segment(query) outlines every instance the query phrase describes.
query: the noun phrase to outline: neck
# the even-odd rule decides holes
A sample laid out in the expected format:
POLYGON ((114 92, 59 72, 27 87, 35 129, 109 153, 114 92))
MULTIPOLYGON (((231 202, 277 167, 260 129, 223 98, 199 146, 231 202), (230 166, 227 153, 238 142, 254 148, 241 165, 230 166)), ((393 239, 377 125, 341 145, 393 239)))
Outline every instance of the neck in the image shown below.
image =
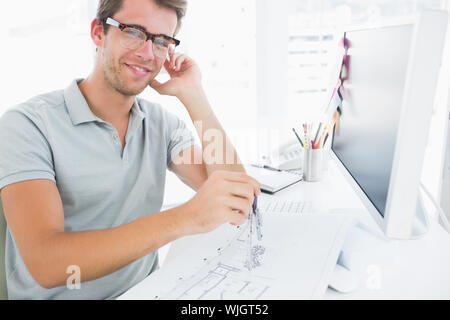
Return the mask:
POLYGON ((96 70, 87 78, 80 83, 79 84, 79 88, 86 100, 91 110, 96 116, 105 121, 112 124, 128 122, 130 112, 136 96, 125 96, 114 89, 110 86, 108 84, 98 70, 96 70))

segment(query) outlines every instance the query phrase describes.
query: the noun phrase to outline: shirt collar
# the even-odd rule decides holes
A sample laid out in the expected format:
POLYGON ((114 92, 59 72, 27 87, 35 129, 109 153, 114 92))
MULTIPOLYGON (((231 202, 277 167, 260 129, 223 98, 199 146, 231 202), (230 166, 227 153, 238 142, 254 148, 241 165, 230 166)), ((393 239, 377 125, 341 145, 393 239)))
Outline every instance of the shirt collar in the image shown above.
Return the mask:
POLYGON ((139 100, 136 98, 131 110, 131 113, 135 115, 139 120, 143 120, 146 116, 144 112, 142 111, 140 106, 139 104, 139 100))
MULTIPOLYGON (((76 79, 64 90, 64 96, 69 115, 74 126, 79 124, 88 122, 92 122, 96 121, 106 123, 102 119, 98 118, 91 110, 85 98, 79 89, 78 84, 84 79, 76 79)), ((134 103, 131 110, 131 114, 135 114, 137 118, 144 119, 145 115, 140 108, 137 98, 134 103)))
POLYGON ((77 84, 84 79, 76 79, 64 90, 64 96, 67 108, 73 125, 77 125, 82 123, 94 121, 103 121, 93 114, 86 101, 77 84))

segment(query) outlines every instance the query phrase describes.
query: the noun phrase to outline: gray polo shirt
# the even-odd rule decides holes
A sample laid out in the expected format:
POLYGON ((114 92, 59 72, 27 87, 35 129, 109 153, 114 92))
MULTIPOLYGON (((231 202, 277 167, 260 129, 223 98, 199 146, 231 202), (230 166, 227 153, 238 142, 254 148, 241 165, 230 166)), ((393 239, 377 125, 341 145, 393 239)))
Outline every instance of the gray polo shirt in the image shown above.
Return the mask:
MULTIPOLYGON (((112 125, 96 117, 91 111, 77 84, 80 80, 76 80, 66 89, 41 95, 6 111, 0 119, 0 189, 12 183, 35 179, 47 179, 55 182, 61 196, 64 210, 65 232, 107 229, 123 225, 144 216, 159 212, 162 206, 166 171, 174 156, 195 144, 195 139, 182 121, 159 106, 137 97, 131 111, 124 149, 116 130, 112 125)), ((6 273, 9 299, 105 299, 114 298, 142 280, 158 267, 158 259, 156 251, 107 276, 92 281, 81 283, 80 289, 70 289, 64 286, 48 290, 40 287, 32 277, 25 266, 9 228, 6 237, 6 273)))

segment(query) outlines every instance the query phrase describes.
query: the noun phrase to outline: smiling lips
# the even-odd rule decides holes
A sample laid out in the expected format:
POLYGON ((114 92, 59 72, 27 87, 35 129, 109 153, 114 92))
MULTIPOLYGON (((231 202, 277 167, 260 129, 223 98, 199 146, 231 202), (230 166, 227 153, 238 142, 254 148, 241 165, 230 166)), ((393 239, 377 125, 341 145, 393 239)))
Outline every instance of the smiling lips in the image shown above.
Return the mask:
POLYGON ((130 71, 134 74, 140 77, 145 77, 152 71, 142 66, 136 65, 126 64, 125 62, 125 64, 130 71))

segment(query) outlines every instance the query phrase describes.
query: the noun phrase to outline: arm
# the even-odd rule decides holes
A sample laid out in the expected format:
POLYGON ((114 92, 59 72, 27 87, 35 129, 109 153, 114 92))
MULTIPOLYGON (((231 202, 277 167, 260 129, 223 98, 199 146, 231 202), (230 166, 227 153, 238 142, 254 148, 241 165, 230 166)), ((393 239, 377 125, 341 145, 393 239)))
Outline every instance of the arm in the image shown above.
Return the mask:
POLYGON ((49 180, 32 180, 11 184, 1 189, 1 194, 6 220, 25 264, 35 281, 45 289, 65 285, 69 275, 65 272, 70 265, 77 265, 80 269, 82 282, 92 280, 107 275, 152 252, 169 242, 186 235, 208 232, 225 223, 242 224, 248 215, 254 194, 259 194, 259 187, 256 181, 244 175, 218 171, 211 176, 198 192, 195 197, 183 205, 172 209, 143 217, 124 225, 111 229, 76 232, 66 232, 64 228, 64 214, 61 199, 55 183, 49 180))
POLYGON ((197 130, 202 142, 202 148, 204 151, 209 149, 213 146, 221 146, 223 150, 214 150, 214 152, 203 152, 203 162, 209 175, 216 170, 224 170, 238 172, 246 172, 235 149, 221 125, 217 119, 212 109, 202 88, 198 87, 180 96, 180 100, 189 112, 190 117, 194 123, 202 123, 201 129, 197 126, 197 130), (211 135, 211 139, 206 140, 208 135, 211 135), (218 143, 214 139, 222 140, 218 143))
POLYGON ((207 179, 208 175, 206 167, 204 163, 196 164, 194 160, 195 154, 201 155, 202 151, 198 146, 193 146, 183 151, 171 162, 170 167, 171 171, 175 173, 183 182, 197 192, 199 189, 207 179), (185 159, 189 158, 188 163, 184 163, 179 159, 185 159))
POLYGON ((162 84, 155 79, 150 86, 161 94, 166 95, 175 96, 182 102, 189 114, 191 119, 195 125, 202 144, 203 153, 201 165, 195 165, 193 161, 187 164, 175 164, 171 165, 172 170, 180 176, 184 176, 188 170, 194 170, 196 174, 201 175, 206 171, 208 177, 213 172, 219 170, 238 172, 246 172, 240 160, 234 147, 216 117, 203 90, 201 83, 201 75, 198 67, 193 60, 182 54, 178 54, 165 61, 164 66, 172 79, 162 84), (221 146, 221 150, 213 150, 216 145, 221 146), (219 144, 215 139, 220 139, 219 144))
POLYGON ((184 211, 183 207, 143 217, 123 226, 111 229, 80 232, 64 232, 64 215, 61 199, 55 183, 49 180, 31 180, 10 185, 3 188, 1 194, 6 220, 15 240, 24 262, 33 278, 43 287, 48 288, 65 285, 67 277, 66 270, 69 265, 76 265, 80 267, 82 282, 94 279, 113 272, 155 250, 167 243, 185 234, 189 228, 186 223, 186 219, 178 219, 179 212, 184 211))

